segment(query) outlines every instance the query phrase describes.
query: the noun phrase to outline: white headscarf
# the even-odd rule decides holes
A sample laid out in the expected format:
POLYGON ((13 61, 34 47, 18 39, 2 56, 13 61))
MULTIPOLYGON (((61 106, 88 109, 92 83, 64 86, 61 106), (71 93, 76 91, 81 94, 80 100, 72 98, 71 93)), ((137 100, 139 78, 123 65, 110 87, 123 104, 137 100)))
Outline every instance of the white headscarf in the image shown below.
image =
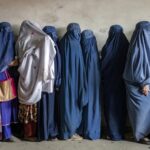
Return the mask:
POLYGON ((16 44, 16 48, 18 55, 20 63, 18 70, 20 74, 18 86, 18 95, 20 102, 20 103, 27 104, 34 104, 38 102, 41 98, 42 91, 50 93, 53 92, 54 86, 54 80, 55 76, 54 71, 54 59, 56 54, 55 45, 51 38, 46 34, 45 34, 39 26, 29 21, 24 21, 21 26, 19 36, 16 44))

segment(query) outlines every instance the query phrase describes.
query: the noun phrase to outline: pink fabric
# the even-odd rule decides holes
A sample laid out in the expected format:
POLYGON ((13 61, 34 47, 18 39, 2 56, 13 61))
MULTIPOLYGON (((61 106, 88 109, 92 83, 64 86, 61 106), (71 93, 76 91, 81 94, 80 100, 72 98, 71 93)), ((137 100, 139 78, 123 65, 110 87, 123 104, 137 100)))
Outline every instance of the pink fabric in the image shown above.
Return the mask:
POLYGON ((5 73, 7 77, 6 81, 7 80, 10 80, 11 82, 12 91, 13 95, 17 97, 17 95, 15 83, 14 79, 10 77, 9 73, 6 71, 5 72, 5 73))

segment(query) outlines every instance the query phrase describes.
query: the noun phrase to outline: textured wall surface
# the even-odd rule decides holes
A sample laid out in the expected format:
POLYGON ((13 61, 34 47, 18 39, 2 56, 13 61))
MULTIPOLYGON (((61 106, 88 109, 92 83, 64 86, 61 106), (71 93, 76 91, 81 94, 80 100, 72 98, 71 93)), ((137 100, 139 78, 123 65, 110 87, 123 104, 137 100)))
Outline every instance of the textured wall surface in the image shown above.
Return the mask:
POLYGON ((119 24, 123 26, 126 35, 129 40, 134 29, 136 22, 143 20, 150 20, 150 0, 0 0, 0 21, 7 21, 12 24, 16 34, 18 33, 19 28, 22 21, 27 19, 38 23, 42 26, 47 25, 54 25, 58 28, 60 37, 62 36, 68 23, 73 22, 78 22, 81 26, 82 30, 87 28, 91 29, 95 32, 98 42, 99 50, 101 48, 106 40, 109 27, 113 24, 119 24))

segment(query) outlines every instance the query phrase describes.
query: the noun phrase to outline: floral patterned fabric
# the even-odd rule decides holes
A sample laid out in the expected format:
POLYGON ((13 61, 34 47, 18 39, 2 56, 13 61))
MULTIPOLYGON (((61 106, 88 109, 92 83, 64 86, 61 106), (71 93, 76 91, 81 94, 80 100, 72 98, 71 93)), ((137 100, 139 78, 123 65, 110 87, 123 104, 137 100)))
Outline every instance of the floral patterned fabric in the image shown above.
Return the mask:
POLYGON ((30 105, 20 104, 19 107, 19 119, 21 123, 29 124, 27 123, 31 122, 35 122, 36 124, 37 120, 37 104, 30 105))

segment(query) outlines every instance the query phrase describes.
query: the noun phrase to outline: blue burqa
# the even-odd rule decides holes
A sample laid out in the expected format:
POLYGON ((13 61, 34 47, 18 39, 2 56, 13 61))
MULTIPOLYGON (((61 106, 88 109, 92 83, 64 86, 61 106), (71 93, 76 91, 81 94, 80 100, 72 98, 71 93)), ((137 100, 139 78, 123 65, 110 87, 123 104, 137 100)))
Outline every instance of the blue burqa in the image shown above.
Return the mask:
POLYGON ((87 80, 87 94, 88 104, 84 107, 83 111, 83 115, 82 122, 79 133, 86 139, 88 139, 95 140, 100 138, 101 132, 101 118, 100 99, 100 81, 101 77, 100 72, 100 60, 98 51, 96 38, 91 30, 84 30, 81 35, 81 43, 86 72, 87 80))
POLYGON ((129 116, 133 131, 134 136, 136 139, 138 141, 143 138, 149 134, 150 134, 150 94, 147 95, 149 96, 144 96, 141 91, 142 87, 145 85, 150 85, 150 23, 146 21, 142 21, 137 24, 130 43, 129 50, 127 58, 127 60, 124 72, 124 79, 126 84, 127 98, 127 103, 129 116))
POLYGON ((56 98, 55 94, 57 94, 57 90, 59 89, 61 82, 61 60, 59 50, 57 45, 58 39, 56 28, 52 26, 45 26, 43 29, 43 31, 51 37, 55 44, 56 54, 54 61, 55 73, 55 82, 54 87, 55 85, 54 92, 52 93, 48 93, 44 92, 42 93, 42 97, 40 101, 39 101, 37 106, 38 110, 38 111, 37 134, 38 140, 47 140, 53 138, 55 138, 58 134, 57 122, 56 117, 56 109, 57 111, 56 102, 56 98))
POLYGON ((71 138, 77 131, 77 129, 79 126, 81 122, 82 116, 82 112, 83 108, 87 103, 86 94, 85 96, 86 86, 86 76, 84 67, 84 63, 80 42, 80 28, 78 24, 76 23, 72 23, 68 25, 66 34, 64 36, 61 40, 60 43, 60 47, 62 70, 62 74, 60 92, 60 126, 61 124, 60 131, 60 138, 65 139, 71 138))
POLYGON ((104 113, 107 126, 108 136, 113 140, 121 140, 124 138, 124 134, 126 118, 126 96, 125 87, 123 79, 123 74, 126 58, 126 56, 129 44, 127 39, 123 32, 122 26, 118 25, 114 25, 110 27, 108 39, 102 50, 102 89, 103 95, 104 109, 104 113))
MULTIPOLYGON (((14 59, 15 55, 14 44, 14 36, 11 25, 7 22, 1 22, 0 25, 0 82, 1 82, 8 79, 9 74, 8 69, 10 64, 14 59)), ((0 107, 1 119, 2 125, 3 139, 10 139, 12 135, 11 126, 12 123, 17 123, 18 119, 17 120, 18 105, 17 107, 18 101, 17 103, 17 98, 14 99, 9 101, 6 101, 0 102, 0 107)))
POLYGON ((9 65, 14 58, 15 57, 14 44, 14 36, 11 25, 7 22, 4 22, 0 23, 0 72, 5 71, 9 66, 9 65))

